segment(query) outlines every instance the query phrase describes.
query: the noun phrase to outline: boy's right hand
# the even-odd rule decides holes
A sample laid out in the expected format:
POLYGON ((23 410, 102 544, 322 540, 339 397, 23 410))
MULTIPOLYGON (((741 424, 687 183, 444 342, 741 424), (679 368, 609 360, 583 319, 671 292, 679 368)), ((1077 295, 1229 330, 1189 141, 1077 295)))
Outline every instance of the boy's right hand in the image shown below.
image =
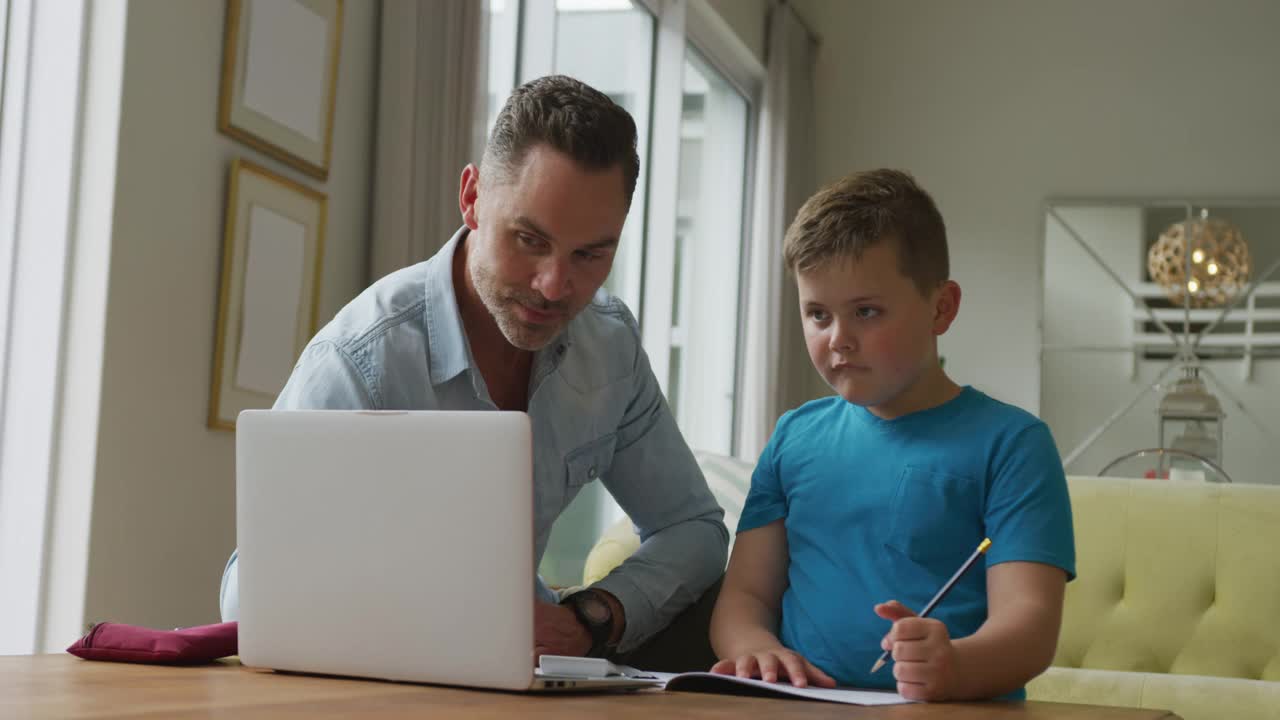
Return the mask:
POLYGON ((780 673, 796 687, 806 687, 810 682, 819 687, 836 687, 836 681, 799 654, 780 645, 744 653, 735 658, 724 659, 718 662, 711 668, 710 672, 747 678, 760 678, 768 682, 777 682, 780 673))

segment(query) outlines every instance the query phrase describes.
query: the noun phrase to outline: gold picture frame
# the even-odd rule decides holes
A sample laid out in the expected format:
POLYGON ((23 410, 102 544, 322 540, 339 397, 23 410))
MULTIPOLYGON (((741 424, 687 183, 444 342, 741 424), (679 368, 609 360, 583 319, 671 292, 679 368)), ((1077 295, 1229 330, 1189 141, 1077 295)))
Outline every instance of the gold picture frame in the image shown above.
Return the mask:
POLYGON ((342 33, 343 0, 227 0, 218 124, 220 132, 322 181, 327 179, 330 166, 339 59, 342 33))
POLYGON ((210 429, 234 431, 236 418, 242 409, 270 407, 291 372, 298 355, 316 331, 321 287, 327 211, 327 195, 279 175, 242 157, 233 162, 229 175, 217 325, 208 422, 210 429))

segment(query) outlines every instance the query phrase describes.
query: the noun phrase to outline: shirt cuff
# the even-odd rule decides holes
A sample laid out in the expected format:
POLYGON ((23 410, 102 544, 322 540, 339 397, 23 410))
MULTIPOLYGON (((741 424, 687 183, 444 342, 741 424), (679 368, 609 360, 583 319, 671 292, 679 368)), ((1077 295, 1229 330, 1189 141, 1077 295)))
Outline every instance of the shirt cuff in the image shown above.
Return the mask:
POLYGON ((658 630, 654 626, 656 619, 656 614, 647 597, 631 580, 618 573, 612 573, 590 587, 610 592, 619 602, 623 608, 625 616, 625 627, 616 650, 617 653, 626 653, 636 648, 651 637, 658 630))

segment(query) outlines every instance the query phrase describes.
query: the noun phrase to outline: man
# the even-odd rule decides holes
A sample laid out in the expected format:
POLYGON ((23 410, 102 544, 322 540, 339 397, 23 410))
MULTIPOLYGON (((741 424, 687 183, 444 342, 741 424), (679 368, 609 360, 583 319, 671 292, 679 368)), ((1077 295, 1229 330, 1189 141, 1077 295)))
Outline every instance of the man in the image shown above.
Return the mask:
MULTIPOLYGON (((646 654, 641 647, 707 591, 723 572, 728 538, 722 515, 673 419, 642 348, 637 323, 623 303, 600 290, 610 270, 639 172, 635 125, 629 114, 601 93, 571 78, 553 75, 516 88, 499 115, 479 169, 469 164, 462 172, 458 199, 464 225, 432 259, 384 277, 351 302, 307 345, 274 408, 508 410, 527 411, 533 426, 536 558, 542 557, 554 521, 585 484, 600 479, 639 529, 643 544, 634 556, 594 586, 561 599, 538 578, 535 584, 535 652, 549 654, 633 657, 662 670, 705 669, 714 661, 705 632, 713 596, 682 618, 684 638, 652 640, 683 657, 646 654)), ((222 599, 224 621, 237 616, 236 556, 224 571, 222 599)))

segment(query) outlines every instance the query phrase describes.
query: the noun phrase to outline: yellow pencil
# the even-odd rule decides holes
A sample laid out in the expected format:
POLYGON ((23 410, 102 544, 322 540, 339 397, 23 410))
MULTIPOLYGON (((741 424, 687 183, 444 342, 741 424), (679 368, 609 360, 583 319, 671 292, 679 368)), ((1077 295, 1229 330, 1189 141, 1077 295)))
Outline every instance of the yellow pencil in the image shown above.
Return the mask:
MULTIPOLYGON (((935 607, 948 593, 960 578, 974 565, 978 558, 988 550, 992 543, 989 538, 985 538, 973 553, 934 596, 919 614, 921 618, 928 617, 935 607)), ((871 673, 875 673, 884 666, 891 652, 886 649, 872 667, 871 673)))

